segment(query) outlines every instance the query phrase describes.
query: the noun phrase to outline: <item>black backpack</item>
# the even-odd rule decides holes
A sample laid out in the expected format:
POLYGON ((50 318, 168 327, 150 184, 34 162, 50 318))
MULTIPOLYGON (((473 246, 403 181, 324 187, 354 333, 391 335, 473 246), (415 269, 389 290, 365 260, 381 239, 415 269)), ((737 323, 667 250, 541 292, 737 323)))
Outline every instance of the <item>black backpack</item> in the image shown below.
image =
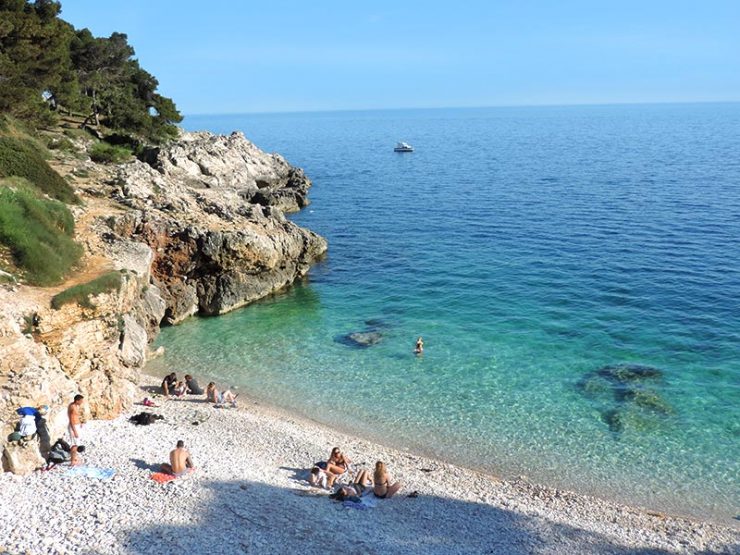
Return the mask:
POLYGON ((49 462, 58 463, 68 462, 71 458, 71 448, 67 442, 62 439, 58 439, 54 444, 49 452, 48 458, 49 462))
POLYGON ((132 416, 129 420, 136 425, 149 425, 153 423, 157 420, 162 420, 165 418, 162 416, 147 412, 142 412, 132 416))

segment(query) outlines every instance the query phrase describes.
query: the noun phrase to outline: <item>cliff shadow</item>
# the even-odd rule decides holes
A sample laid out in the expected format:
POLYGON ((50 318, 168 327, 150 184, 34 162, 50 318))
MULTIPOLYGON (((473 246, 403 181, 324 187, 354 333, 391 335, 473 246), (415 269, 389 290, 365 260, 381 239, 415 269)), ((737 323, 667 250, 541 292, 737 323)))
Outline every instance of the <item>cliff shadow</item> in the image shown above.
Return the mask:
POLYGON ((286 553, 397 554, 425 555, 431 553, 497 554, 520 555, 535 553, 579 553, 661 555, 669 552, 657 549, 642 549, 622 546, 604 535, 478 503, 424 495, 409 499, 402 493, 390 500, 378 500, 375 507, 365 510, 347 508, 329 499, 325 492, 295 488, 284 488, 248 481, 206 483, 203 489, 201 513, 184 525, 167 524, 145 526, 130 533, 122 540, 130 554, 179 553, 273 553, 282 555, 286 553))

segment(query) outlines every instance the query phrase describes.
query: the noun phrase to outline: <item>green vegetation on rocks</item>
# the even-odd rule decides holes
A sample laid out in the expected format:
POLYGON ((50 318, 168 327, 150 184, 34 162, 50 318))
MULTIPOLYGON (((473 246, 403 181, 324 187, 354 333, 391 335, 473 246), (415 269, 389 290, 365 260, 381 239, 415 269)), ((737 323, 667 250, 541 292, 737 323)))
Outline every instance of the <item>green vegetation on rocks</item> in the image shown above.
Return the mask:
POLYGON ((123 281, 123 273, 119 271, 111 271, 89 282, 71 287, 52 297, 51 304, 52 308, 58 309, 67 304, 75 303, 86 308, 94 308, 92 301, 93 297, 103 293, 119 290, 123 281))
POLYGON ((29 283, 36 285, 50 285, 59 282, 79 261, 82 255, 82 247, 73 241, 74 227, 74 220, 68 208, 60 202, 46 198, 29 182, 20 178, 0 179, 0 243, 9 249, 15 264, 29 283))
POLYGON ((111 163, 115 164, 124 162, 132 157, 132 152, 124 146, 114 145, 104 142, 97 142, 87 151, 94 162, 103 163, 111 163))
POLYGON ((0 179, 15 176, 25 178, 39 190, 57 200, 68 203, 75 203, 79 202, 71 187, 56 171, 52 169, 44 158, 43 151, 32 141, 26 138, 7 136, 0 136, 0 179))
POLYGON ((141 67, 125 34, 116 32, 107 37, 96 37, 87 29, 78 30, 60 18, 61 3, 53 0, 0 0, 0 112, 12 115, 37 127, 54 124, 59 113, 80 115, 83 126, 101 127, 143 143, 163 143, 177 135, 175 124, 183 119, 173 101, 157 92, 159 84, 156 78, 141 67))

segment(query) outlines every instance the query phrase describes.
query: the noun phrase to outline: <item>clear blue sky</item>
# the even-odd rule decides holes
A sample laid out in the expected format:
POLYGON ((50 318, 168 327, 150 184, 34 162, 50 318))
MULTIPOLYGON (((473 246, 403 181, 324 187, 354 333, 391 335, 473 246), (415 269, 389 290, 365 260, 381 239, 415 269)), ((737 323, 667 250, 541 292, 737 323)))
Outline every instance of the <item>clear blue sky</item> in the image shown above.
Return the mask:
POLYGON ((159 78, 161 93, 173 97, 184 114, 389 108, 645 102, 740 101, 740 0, 557 0, 419 1, 413 0, 354 2, 350 1, 224 0, 199 1, 183 0, 62 0, 63 17, 79 28, 88 27, 98 37, 117 31, 127 33, 143 67, 159 78))

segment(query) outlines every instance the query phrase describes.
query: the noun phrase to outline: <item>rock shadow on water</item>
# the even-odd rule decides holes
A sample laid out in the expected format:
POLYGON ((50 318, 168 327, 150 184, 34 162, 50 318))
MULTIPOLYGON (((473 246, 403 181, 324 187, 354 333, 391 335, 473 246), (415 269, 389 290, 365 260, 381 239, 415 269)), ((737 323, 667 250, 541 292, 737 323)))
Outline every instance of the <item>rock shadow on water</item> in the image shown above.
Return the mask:
POLYGON ((672 407, 663 399, 660 390, 664 383, 664 372, 660 369, 648 366, 631 364, 618 364, 605 366, 587 373, 579 380, 577 387, 582 394, 598 407, 602 420, 617 440, 628 425, 643 429, 649 428, 656 417, 667 417, 674 413, 672 407))
POLYGON ((187 554, 216 553, 252 553, 269 554, 300 553, 324 553, 412 555, 463 553, 524 555, 539 552, 609 553, 619 555, 662 555, 670 552, 658 549, 627 547, 602 534, 479 503, 422 494, 408 498, 403 493, 391 500, 379 500, 375 506, 363 511, 343 507, 318 490, 279 487, 251 481, 218 481, 204 486, 211 491, 202 496, 201 513, 184 524, 166 522, 136 528, 128 532, 124 540, 127 553, 142 555, 176 552, 187 554))

